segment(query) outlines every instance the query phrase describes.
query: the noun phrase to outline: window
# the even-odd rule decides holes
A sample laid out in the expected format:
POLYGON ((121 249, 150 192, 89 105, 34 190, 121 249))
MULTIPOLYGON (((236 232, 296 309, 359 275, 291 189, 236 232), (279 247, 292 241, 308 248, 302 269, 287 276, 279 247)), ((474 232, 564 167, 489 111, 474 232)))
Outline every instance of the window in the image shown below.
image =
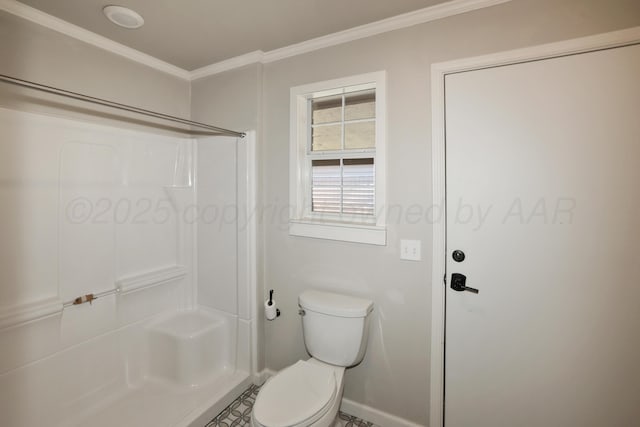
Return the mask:
POLYGON ((384 220, 385 122, 385 72, 368 74, 291 88, 291 129, 290 190, 292 209, 290 221, 290 234, 294 235, 382 245, 386 244, 386 233, 384 220))

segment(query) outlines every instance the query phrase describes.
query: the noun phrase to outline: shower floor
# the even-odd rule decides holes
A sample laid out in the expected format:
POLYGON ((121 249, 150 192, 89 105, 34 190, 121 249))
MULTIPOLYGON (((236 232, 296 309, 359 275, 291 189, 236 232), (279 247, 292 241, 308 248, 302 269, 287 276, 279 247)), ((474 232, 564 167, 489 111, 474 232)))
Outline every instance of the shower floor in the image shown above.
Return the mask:
MULTIPOLYGON (((234 401, 213 419, 207 423, 204 427, 250 427, 251 414, 254 402, 260 388, 259 386, 252 385, 247 389, 234 401)), ((339 414, 340 427, 379 427, 371 423, 345 413, 341 411, 339 414)))
POLYGON ((164 383, 148 381, 143 385, 129 390, 97 408, 95 407, 76 417, 65 426, 119 427, 138 427, 143 426, 166 427, 185 427, 202 425, 215 414, 219 412, 236 396, 251 383, 249 375, 243 372, 236 372, 221 376, 207 384, 195 387, 177 387, 164 383))

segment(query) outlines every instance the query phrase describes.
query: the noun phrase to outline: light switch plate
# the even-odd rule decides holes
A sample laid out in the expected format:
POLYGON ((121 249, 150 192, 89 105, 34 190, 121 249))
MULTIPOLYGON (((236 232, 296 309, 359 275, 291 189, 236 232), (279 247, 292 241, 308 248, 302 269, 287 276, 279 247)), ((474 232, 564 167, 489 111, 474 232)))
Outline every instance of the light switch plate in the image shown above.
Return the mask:
POLYGON ((400 248, 401 252, 400 255, 400 259, 406 260, 417 261, 421 260, 421 240, 401 240, 400 244, 400 248))

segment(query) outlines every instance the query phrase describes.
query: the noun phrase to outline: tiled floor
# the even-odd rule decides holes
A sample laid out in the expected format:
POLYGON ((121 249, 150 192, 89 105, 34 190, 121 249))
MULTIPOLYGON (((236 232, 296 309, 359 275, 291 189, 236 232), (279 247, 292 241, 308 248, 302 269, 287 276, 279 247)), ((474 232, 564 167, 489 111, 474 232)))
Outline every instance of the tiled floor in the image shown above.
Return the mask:
MULTIPOLYGON (((253 385, 246 390, 230 405, 226 408, 204 427, 246 427, 250 426, 251 413, 255 399, 260 388, 259 386, 253 385)), ((347 414, 340 412, 339 415, 340 427, 378 427, 371 423, 347 414)))

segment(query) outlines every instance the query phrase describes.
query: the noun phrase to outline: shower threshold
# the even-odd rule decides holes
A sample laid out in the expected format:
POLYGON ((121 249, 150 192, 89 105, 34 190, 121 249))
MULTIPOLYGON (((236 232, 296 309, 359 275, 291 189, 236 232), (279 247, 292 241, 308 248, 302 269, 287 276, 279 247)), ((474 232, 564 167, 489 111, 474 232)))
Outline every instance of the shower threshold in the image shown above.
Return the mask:
POLYGON ((116 397, 66 421, 61 427, 83 426, 100 427, 202 427, 226 407, 251 384, 251 377, 247 372, 238 371, 222 375, 204 384, 192 387, 173 386, 165 382, 149 380, 139 387, 130 389, 116 397))

